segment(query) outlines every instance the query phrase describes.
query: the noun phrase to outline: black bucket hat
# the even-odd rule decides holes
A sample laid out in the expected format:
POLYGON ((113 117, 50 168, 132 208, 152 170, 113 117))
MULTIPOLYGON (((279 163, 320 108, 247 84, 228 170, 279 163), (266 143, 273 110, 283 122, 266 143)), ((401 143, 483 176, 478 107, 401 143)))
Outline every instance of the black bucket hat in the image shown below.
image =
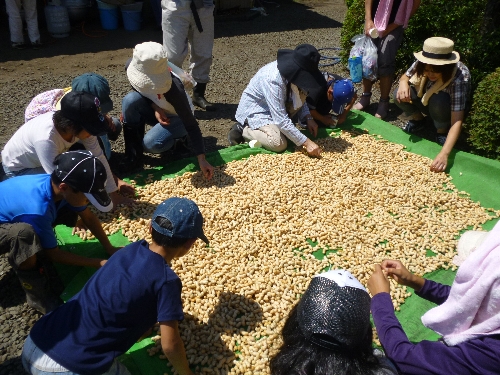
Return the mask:
POLYGON ((309 44, 301 44, 293 50, 287 49, 279 49, 277 55, 277 67, 282 76, 288 81, 294 84, 304 91, 307 91, 308 95, 315 104, 326 90, 326 82, 318 67, 320 59, 320 55, 315 47, 309 44))

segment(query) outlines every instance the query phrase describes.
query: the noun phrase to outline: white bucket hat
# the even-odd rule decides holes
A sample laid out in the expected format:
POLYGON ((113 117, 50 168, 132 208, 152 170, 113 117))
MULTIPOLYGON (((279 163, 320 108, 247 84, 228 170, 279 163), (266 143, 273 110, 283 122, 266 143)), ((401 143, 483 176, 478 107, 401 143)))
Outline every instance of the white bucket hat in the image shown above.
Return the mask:
POLYGON ((489 233, 485 231, 466 231, 460 238, 457 247, 457 254, 452 261, 454 265, 460 266, 469 255, 479 247, 489 233))
POLYGON ((133 54, 132 60, 127 69, 127 76, 133 88, 143 95, 153 95, 164 94, 170 90, 172 81, 170 72, 168 66, 167 52, 161 44, 154 42, 144 42, 135 46, 133 54))
POLYGON ((423 47, 423 51, 413 53, 416 59, 426 64, 435 65, 442 65, 457 63, 460 59, 459 53, 453 50, 454 46, 454 42, 448 38, 438 37, 432 37, 425 40, 423 47))

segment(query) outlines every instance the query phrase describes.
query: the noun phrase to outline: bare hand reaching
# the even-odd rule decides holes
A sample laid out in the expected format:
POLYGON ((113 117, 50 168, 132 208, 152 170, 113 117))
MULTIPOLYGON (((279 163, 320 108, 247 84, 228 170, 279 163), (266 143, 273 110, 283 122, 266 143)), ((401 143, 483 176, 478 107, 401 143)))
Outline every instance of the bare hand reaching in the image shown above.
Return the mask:
POLYGON ((389 293, 390 291, 390 283, 379 264, 374 264, 374 271, 368 281, 368 288, 373 297, 374 296, 379 293, 384 293, 382 292, 389 293))
POLYGON ((408 271, 406 267, 398 260, 384 260, 381 265, 382 269, 386 272, 387 276, 393 278, 398 284, 408 286, 418 291, 422 288, 425 282, 425 279, 415 275, 408 271))

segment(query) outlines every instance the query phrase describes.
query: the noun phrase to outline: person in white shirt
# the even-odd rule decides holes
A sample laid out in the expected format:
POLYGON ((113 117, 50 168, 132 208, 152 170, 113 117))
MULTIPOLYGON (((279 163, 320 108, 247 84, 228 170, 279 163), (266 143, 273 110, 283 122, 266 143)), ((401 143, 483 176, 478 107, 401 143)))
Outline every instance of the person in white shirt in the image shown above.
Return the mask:
MULTIPOLYGON (((97 139, 99 135, 106 134, 109 130, 108 122, 100 110, 100 103, 98 98, 88 93, 72 91, 63 97, 61 101, 61 110, 53 112, 48 112, 32 119, 19 128, 7 143, 1 153, 3 167, 5 174, 4 179, 10 178, 21 175, 50 173, 54 170, 53 162, 56 156, 66 151, 80 139, 86 149, 99 159, 105 167, 107 175, 112 176, 111 170, 97 139)), ((117 179, 109 178, 106 185, 106 190, 110 195, 115 206, 121 203, 126 203, 127 198, 118 193, 117 179)))

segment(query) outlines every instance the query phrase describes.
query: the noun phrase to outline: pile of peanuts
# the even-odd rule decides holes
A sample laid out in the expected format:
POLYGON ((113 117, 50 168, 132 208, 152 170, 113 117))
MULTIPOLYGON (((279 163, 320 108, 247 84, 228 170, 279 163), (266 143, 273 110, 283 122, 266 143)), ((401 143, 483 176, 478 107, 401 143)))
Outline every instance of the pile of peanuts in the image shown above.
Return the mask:
MULTIPOLYGON (((404 147, 365 134, 357 136, 343 133, 334 137, 317 140, 324 151, 320 159, 310 158, 299 152, 286 154, 260 154, 216 168, 214 178, 207 182, 199 172, 154 182, 138 190, 139 197, 134 207, 120 207, 117 212, 100 215, 108 235, 120 230, 131 240, 150 239, 148 228, 153 211, 159 203, 172 196, 188 197, 197 203, 205 219, 204 231, 210 242, 208 248, 200 239, 186 256, 173 261, 172 267, 183 282, 183 306, 186 316, 180 327, 190 365, 196 366, 197 373, 228 374, 269 374, 269 361, 281 344, 280 332, 289 312, 305 290, 313 276, 326 269, 347 269, 366 285, 374 264, 388 258, 401 260, 411 272, 421 275, 442 268, 450 268, 460 230, 477 229, 488 220, 500 216, 500 211, 487 210, 471 200, 467 193, 457 191, 447 174, 430 172, 428 158, 404 151, 404 147)), ((391 280, 391 294, 396 310, 411 293, 391 280)))

